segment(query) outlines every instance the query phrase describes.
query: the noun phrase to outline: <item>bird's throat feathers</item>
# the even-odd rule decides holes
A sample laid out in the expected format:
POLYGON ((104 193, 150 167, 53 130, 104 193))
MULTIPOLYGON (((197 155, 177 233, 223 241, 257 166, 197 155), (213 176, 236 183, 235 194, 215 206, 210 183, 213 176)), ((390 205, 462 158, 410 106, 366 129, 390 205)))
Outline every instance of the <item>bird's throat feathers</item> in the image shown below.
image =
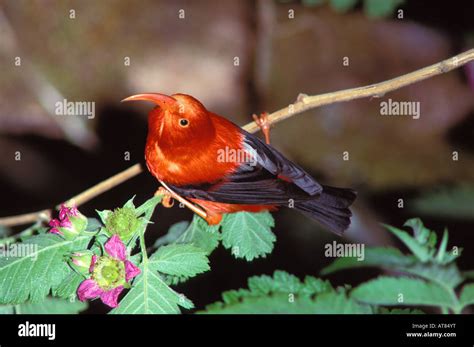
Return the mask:
POLYGON ((165 182, 177 185, 184 185, 215 182, 221 179, 232 172, 238 167, 239 163, 220 159, 220 153, 225 150, 236 151, 240 150, 243 142, 243 135, 234 124, 221 117, 209 112, 205 121, 198 124, 196 129, 191 129, 192 125, 197 123, 196 117, 189 117, 190 125, 184 129, 192 131, 182 131, 174 126, 173 117, 165 113, 152 115, 149 120, 149 129, 145 154, 148 168, 155 177, 165 182))

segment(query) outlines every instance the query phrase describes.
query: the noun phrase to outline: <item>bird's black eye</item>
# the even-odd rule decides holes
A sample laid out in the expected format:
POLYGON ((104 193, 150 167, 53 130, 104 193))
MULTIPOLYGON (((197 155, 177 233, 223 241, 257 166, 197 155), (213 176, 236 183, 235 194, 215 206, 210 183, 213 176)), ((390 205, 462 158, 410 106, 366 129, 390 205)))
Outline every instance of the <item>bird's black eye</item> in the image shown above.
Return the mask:
POLYGON ((179 125, 182 127, 186 127, 190 124, 189 123, 188 119, 182 118, 180 119, 179 120, 179 125))

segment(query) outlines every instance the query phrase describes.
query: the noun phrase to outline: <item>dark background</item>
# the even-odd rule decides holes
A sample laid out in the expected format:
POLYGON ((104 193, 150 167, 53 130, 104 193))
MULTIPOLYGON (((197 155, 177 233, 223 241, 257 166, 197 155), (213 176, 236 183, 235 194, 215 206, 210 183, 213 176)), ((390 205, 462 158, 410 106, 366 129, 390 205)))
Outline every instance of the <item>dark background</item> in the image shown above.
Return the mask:
MULTIPOLYGON (((366 13, 362 4, 344 13, 336 11, 327 5, 313 6, 311 2, 237 1, 12 1, 0 4, 1 43, 0 47, 0 216, 7 216, 52 207, 106 178, 143 160, 148 105, 123 105, 118 102, 127 95, 151 91, 168 93, 183 92, 197 97, 211 110, 219 113, 242 125, 250 121, 252 113, 277 110, 293 102, 299 93, 316 94, 379 82, 434 63, 474 46, 474 2, 408 0, 397 7, 404 10, 404 19, 397 19, 394 13, 376 19, 366 13), (93 120, 77 117, 59 119, 47 109, 55 102, 53 90, 70 101, 96 101, 96 116, 93 120), (22 56, 22 67, 15 67, 12 60, 17 56, 22 56), (295 9, 295 19, 288 20, 287 9, 295 9), (178 19, 178 9, 185 9, 186 19, 178 19), (14 160, 14 151, 22 152, 21 162, 14 160), (69 9, 76 9, 76 19, 69 19, 69 9), (349 68, 342 65, 344 55, 350 58, 349 68), (123 64, 124 56, 132 58, 130 67, 123 64), (131 161, 124 161, 124 151, 131 152, 131 161), (80 124, 74 131, 67 130, 73 122, 80 124), (235 55, 240 58, 240 66, 233 65, 235 55)), ((380 226, 381 222, 401 227, 407 218, 421 217, 426 225, 440 233, 445 226, 450 230, 450 244, 465 248, 458 264, 465 270, 474 268, 474 245, 472 240, 474 195, 473 174, 474 170, 474 69, 472 65, 394 92, 380 99, 366 99, 319 108, 277 124, 272 131, 272 144, 325 183, 356 188, 360 194, 354 210, 356 219, 344 240, 372 245, 397 244, 380 226), (421 102, 421 119, 382 117, 379 112, 380 101, 389 99, 421 102), (439 200, 432 202, 433 208, 419 209, 416 200, 440 191, 463 191, 448 202, 447 213, 439 213, 439 200), (460 160, 454 163, 450 157, 453 150, 460 151, 460 160), (343 163, 341 153, 348 150, 352 160, 343 163), (399 197, 406 201, 403 210, 396 207, 399 197)), ((222 291, 244 287, 249 276, 270 273, 280 268, 301 277, 315 275, 333 259, 324 258, 324 244, 336 238, 294 211, 284 210, 275 213, 277 241, 272 255, 249 263, 235 259, 221 245, 211 256, 211 270, 176 288, 192 299, 198 309, 218 300, 222 291)), ((137 204, 146 201, 159 186, 147 171, 79 208, 85 214, 93 217, 95 209, 110 209, 120 206, 135 194, 137 204)), ((159 207, 147 234, 150 244, 176 221, 191 220, 192 214, 185 209, 159 207)), ((378 272, 353 270, 330 276, 334 284, 357 284, 378 272)), ((89 312, 104 312, 106 307, 94 301, 89 312)), ((23 228, 2 231, 10 234, 23 228)))

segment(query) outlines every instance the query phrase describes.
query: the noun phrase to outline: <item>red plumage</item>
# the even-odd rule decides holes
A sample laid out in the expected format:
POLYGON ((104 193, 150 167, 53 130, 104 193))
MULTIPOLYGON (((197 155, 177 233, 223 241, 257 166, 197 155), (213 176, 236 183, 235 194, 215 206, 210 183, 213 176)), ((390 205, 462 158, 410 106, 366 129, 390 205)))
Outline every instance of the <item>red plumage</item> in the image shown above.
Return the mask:
POLYGON ((350 223, 350 212, 348 208, 355 198, 355 194, 352 190, 321 186, 301 168, 287 159, 275 149, 226 119, 209 111, 197 100, 189 95, 177 94, 170 96, 155 93, 135 95, 124 100, 145 100, 154 102, 157 106, 148 114, 148 134, 145 151, 145 156, 148 169, 159 180, 165 183, 180 195, 200 206, 206 211, 208 224, 216 224, 220 222, 222 214, 243 211, 257 212, 265 210, 274 210, 279 206, 286 206, 293 202, 295 208, 309 215, 336 233, 342 233, 350 223), (229 153, 240 154, 245 153, 245 161, 235 159, 239 156, 230 157, 222 156, 229 153))

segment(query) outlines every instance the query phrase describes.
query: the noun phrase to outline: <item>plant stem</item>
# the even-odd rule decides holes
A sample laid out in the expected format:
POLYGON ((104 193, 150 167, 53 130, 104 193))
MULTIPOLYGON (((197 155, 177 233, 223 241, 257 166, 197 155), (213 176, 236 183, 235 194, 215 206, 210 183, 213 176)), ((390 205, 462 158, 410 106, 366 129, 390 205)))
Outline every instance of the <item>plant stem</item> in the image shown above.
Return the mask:
MULTIPOLYGON (((147 249, 145 241, 145 233, 148 224, 151 218, 156 207, 162 200, 162 196, 155 196, 155 197, 147 201, 137 208, 135 209, 140 216, 143 213, 145 213, 143 225, 139 232, 139 238, 140 246, 142 257, 142 261, 145 265, 148 261, 147 249)), ((132 244, 136 243, 134 239, 132 244)))
POLYGON ((142 230, 139 237, 140 241, 140 245, 142 256, 142 261, 143 263, 147 263, 148 261, 147 249, 146 247, 144 235, 145 234, 145 230, 142 230))
POLYGON ((449 286, 449 290, 448 290, 453 300, 454 305, 452 306, 451 307, 452 312, 455 314, 460 314, 462 310, 462 308, 460 305, 459 301, 455 292, 454 288, 450 287, 449 286))

